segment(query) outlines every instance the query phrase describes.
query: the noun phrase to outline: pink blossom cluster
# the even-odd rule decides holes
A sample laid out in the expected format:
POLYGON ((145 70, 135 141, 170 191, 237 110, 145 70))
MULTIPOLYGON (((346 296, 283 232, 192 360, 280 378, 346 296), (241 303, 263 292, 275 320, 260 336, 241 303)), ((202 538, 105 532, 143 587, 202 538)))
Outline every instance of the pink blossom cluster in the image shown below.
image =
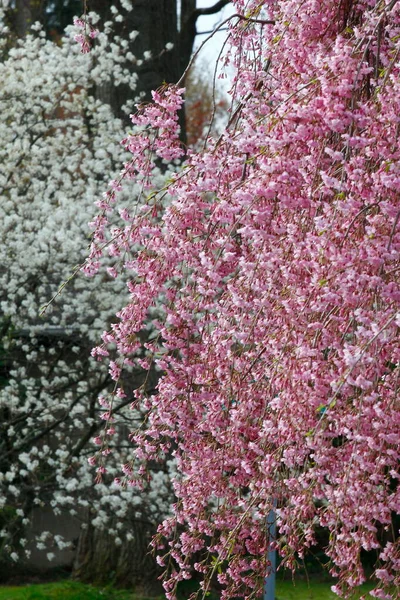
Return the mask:
MULTIPOLYGON (((111 181, 109 189, 96 204, 102 211, 90 224, 94 231, 89 258, 82 270, 91 277, 100 269, 100 259, 106 246, 110 257, 120 257, 122 252, 126 253, 135 242, 136 234, 135 224, 139 223, 145 235, 153 228, 153 220, 160 210, 162 206, 152 188, 152 174, 156 166, 156 158, 168 161, 181 158, 184 151, 179 140, 179 126, 177 113, 183 103, 183 88, 169 86, 153 92, 153 103, 138 107, 137 113, 131 115, 132 124, 136 127, 136 134, 131 134, 121 141, 122 146, 132 154, 130 161, 126 163, 117 180, 111 181), (120 209, 120 217, 126 226, 111 229, 111 239, 106 233, 110 223, 109 216, 114 210, 117 194, 121 189, 121 182, 127 179, 133 179, 139 184, 139 190, 131 214, 126 208, 120 209), (134 216, 139 210, 141 215, 139 219, 134 216), (147 231, 145 223, 151 228, 147 231)), ((104 348, 97 348, 92 352, 96 356, 107 354, 104 348)), ((113 278, 119 273, 114 267, 109 267, 108 272, 113 278)), ((106 342, 113 342, 112 335, 106 342)))
MULTIPOLYGON (((104 211, 96 222, 90 269, 99 267, 103 244, 122 261, 131 297, 103 342, 115 344, 120 360, 134 360, 138 335, 155 306, 163 306, 156 325, 160 336, 146 344, 148 360, 162 371, 156 395, 146 399, 141 388, 134 395, 148 412, 148 428, 132 434, 138 458, 152 460, 168 450, 175 456, 179 475, 175 482, 175 514, 161 524, 155 544, 160 550, 159 562, 166 565, 165 586, 168 598, 174 598, 177 582, 190 576, 190 564, 204 577, 203 589, 206 593, 214 575, 222 586, 221 598, 257 596, 268 568, 266 516, 277 501, 278 535, 277 546, 283 566, 293 568, 315 542, 318 528, 327 529, 331 573, 339 579, 334 591, 343 595, 366 580, 360 552, 375 551, 378 558, 374 575, 378 582, 374 597, 391 599, 400 585, 399 532, 394 530, 392 518, 400 510, 399 461, 400 273, 400 5, 394 1, 354 0, 339 3, 334 0, 235 0, 240 19, 233 19, 230 34, 232 60, 236 68, 229 124, 220 139, 209 139, 205 151, 189 154, 179 174, 167 185, 172 203, 161 211, 164 191, 150 193, 142 206, 123 216, 124 226, 108 233, 105 213, 116 196, 113 188, 100 206, 104 211)), ((121 176, 137 176, 145 188, 151 181, 154 153, 168 160, 179 156, 176 110, 181 106, 180 89, 166 88, 134 121, 143 129, 123 143, 134 155, 121 176)))
POLYGON ((86 54, 90 52, 91 48, 91 40, 95 39, 98 35, 99 31, 91 26, 87 19, 85 14, 84 19, 74 18, 74 25, 83 31, 80 33, 76 34, 74 38, 76 42, 80 43, 81 49, 81 53, 86 54))

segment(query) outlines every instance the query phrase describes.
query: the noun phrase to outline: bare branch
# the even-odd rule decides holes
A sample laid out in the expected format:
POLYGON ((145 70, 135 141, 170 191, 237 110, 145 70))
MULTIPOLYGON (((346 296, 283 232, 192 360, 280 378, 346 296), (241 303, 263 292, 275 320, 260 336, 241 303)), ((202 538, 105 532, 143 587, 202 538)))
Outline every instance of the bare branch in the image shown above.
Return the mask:
MULTIPOLYGON (((208 31, 198 32, 196 34, 197 36, 204 35, 206 35, 214 33, 214 30, 206 30, 208 31)), ((219 29, 219 31, 227 31, 230 29, 226 27, 224 28, 219 29)))
POLYGON ((201 16, 214 14, 218 12, 224 8, 226 6, 231 3, 231 0, 220 0, 213 5, 213 6, 205 8, 197 8, 194 12, 194 18, 196 19, 201 16))
MULTIPOLYGON (((247 18, 240 14, 233 14, 218 25, 212 32, 201 44, 194 53, 191 58, 185 70, 176 85, 179 86, 183 84, 187 75, 195 60, 198 55, 202 49, 206 44, 216 33, 222 29, 226 29, 223 27, 230 21, 235 18, 248 22, 262 24, 274 25, 275 21, 266 20, 262 20, 247 18)), ((229 32, 228 36, 229 38, 230 34, 229 32)))

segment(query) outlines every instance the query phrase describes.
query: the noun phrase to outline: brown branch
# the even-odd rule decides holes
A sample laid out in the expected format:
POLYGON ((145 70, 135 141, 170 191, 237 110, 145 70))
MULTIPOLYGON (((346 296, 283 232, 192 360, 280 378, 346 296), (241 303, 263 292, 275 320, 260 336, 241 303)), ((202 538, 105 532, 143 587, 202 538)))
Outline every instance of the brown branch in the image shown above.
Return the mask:
POLYGON ((213 5, 213 6, 206 8, 198 8, 194 11, 193 16, 196 19, 201 16, 214 14, 218 12, 224 8, 226 6, 231 3, 231 0, 220 0, 213 5))

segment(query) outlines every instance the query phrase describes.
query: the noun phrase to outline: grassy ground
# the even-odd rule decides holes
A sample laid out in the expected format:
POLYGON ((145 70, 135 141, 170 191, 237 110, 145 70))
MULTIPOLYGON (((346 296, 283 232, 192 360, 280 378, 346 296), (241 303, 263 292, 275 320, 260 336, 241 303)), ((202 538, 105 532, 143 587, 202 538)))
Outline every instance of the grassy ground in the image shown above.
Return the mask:
POLYGON ((135 596, 128 592, 124 591, 97 588, 71 581, 65 581, 63 582, 38 584, 14 587, 10 587, 4 586, 0 587, 0 600, 135 600, 135 596))
MULTIPOLYGON (((105 588, 101 589, 71 581, 41 584, 13 587, 0 586, 0 600, 141 600, 131 592, 105 588)), ((277 582, 276 600, 337 600, 337 596, 331 592, 329 583, 308 583, 300 581, 294 585, 291 581, 277 582)), ((358 599, 362 593, 366 593, 371 586, 363 587, 354 596, 354 600, 358 599)))
MULTIPOLYGON (((330 583, 316 583, 312 582, 308 583, 303 581, 295 583, 295 585, 290 581, 286 581, 284 582, 277 582, 276 596, 277 600, 338 600, 338 596, 333 593, 330 589, 331 585, 330 583)), ((358 599, 362 594, 366 594, 374 586, 369 585, 363 586, 353 596, 354 600, 358 599)))

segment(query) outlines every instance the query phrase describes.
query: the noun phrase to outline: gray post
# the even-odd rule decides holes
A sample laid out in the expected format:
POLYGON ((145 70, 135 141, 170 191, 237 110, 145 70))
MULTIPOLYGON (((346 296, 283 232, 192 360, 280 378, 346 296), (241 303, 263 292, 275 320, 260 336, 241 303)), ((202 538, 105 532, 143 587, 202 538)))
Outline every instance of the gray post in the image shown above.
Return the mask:
POLYGON ((267 575, 265 580, 263 600, 275 600, 276 574, 276 550, 271 545, 276 541, 276 516, 275 512, 276 504, 276 500, 274 500, 273 507, 270 511, 267 518, 267 525, 269 540, 268 558, 269 564, 267 571, 267 575))

